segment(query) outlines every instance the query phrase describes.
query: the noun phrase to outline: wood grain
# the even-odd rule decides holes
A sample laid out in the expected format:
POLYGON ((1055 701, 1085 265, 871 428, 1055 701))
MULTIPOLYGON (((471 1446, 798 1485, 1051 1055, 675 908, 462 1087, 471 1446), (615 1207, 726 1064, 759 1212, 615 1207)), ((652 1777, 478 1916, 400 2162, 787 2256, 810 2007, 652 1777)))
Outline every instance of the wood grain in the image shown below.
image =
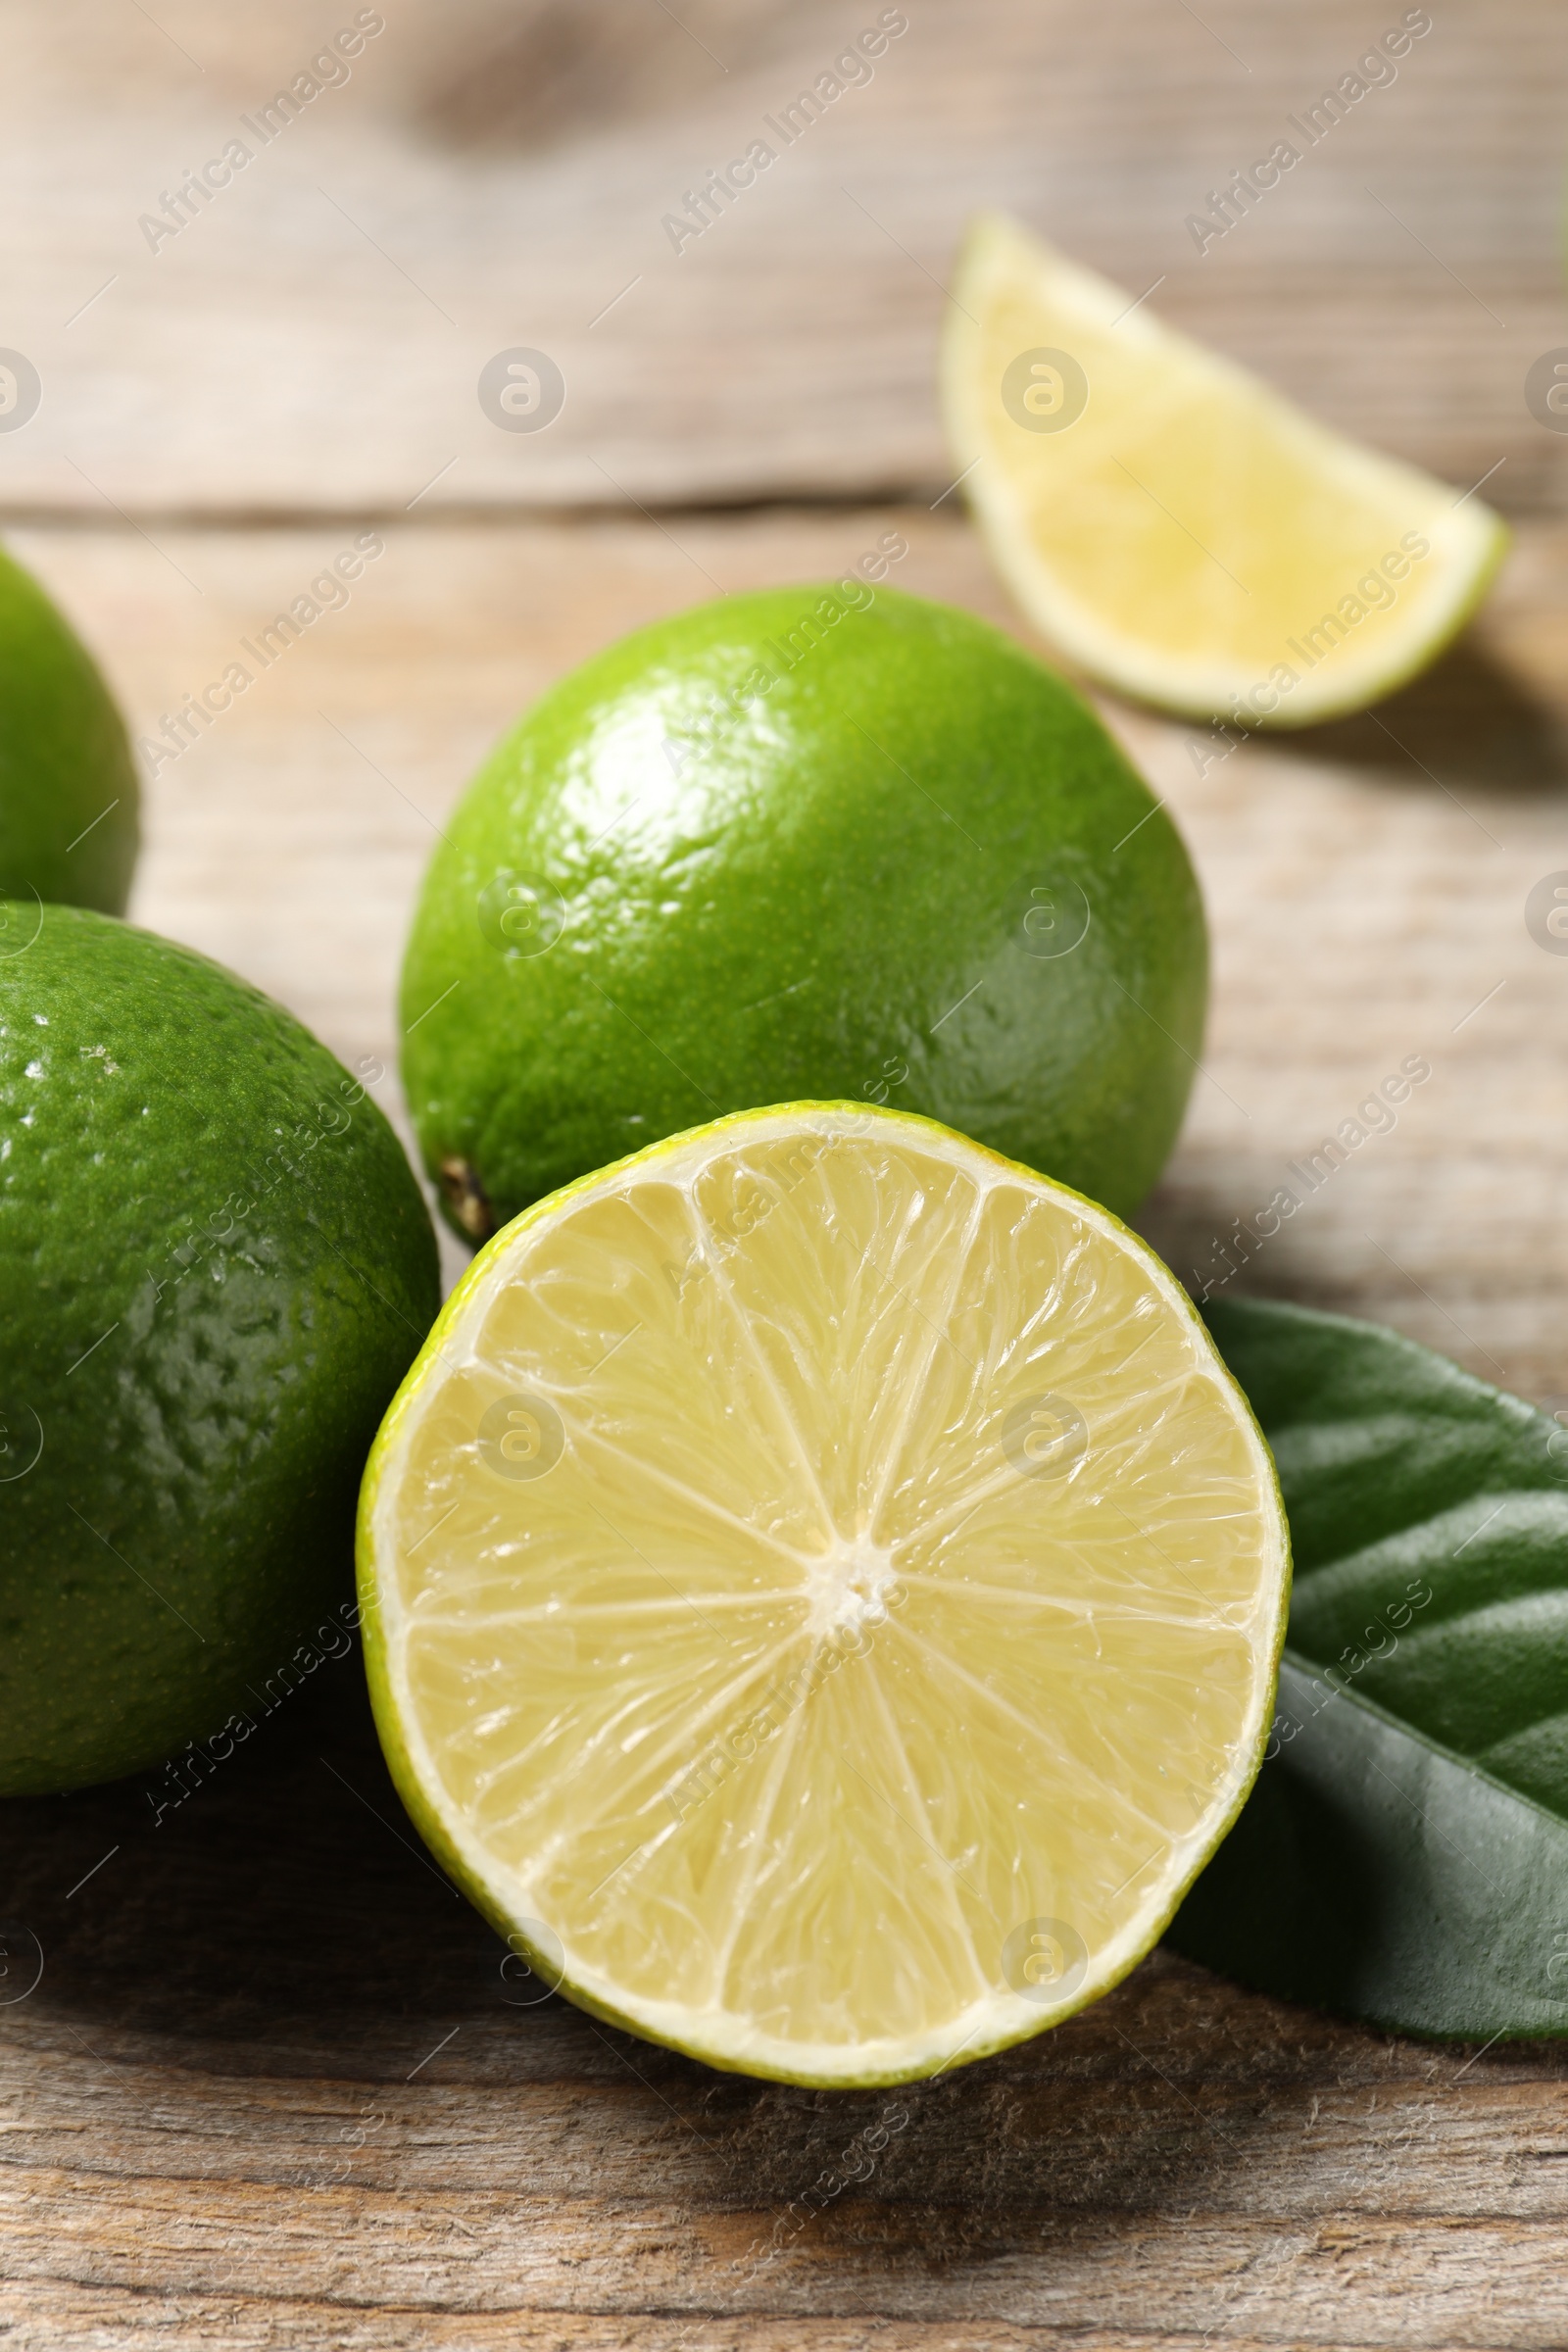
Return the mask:
MULTIPOLYGON (((1568 1124, 1568 959, 1544 953, 1524 929, 1524 900, 1539 878, 1567 864, 1568 690, 1559 656, 1568 614, 1568 529, 1527 528, 1482 621, 1446 663, 1373 715, 1216 756, 1212 737, 1106 703, 1105 712, 1179 817, 1206 892, 1215 961, 1209 1046, 1181 1145, 1142 1222, 1182 1276, 1223 1280, 1223 1241, 1406 1054, 1433 1062, 1393 1133, 1372 1137, 1235 1282, 1396 1323, 1489 1378, 1551 1404, 1567 1400, 1568 1229, 1557 1145, 1568 1124)), ((950 509, 840 513, 385 526, 386 554, 212 729, 155 775, 134 915, 220 956, 288 1003, 351 1063, 369 1054, 395 1067, 392 1003, 407 912, 436 832, 485 747, 547 682, 630 627, 717 592, 841 571, 895 522, 911 546, 896 584, 962 604, 1022 631, 966 525, 950 509)), ((18 532, 15 543, 78 615, 106 657, 138 735, 213 676, 353 535, 329 523, 276 531, 18 532)))
MULTIPOLYGON (((1529 889, 1568 863, 1568 446, 1526 410, 1525 368, 1568 338, 1557 238, 1568 58, 1549 0, 1433 10, 1433 29, 1236 231, 1199 255, 1184 220, 1403 12, 1186 0, 907 0, 908 32, 732 208, 676 255, 661 220, 879 12, 824 0, 401 0, 352 69, 156 253, 138 223, 356 12, 0 0, 10 102, 0 175, 1 341, 37 365, 42 406, 0 441, 0 517, 93 639, 145 737, 366 527, 385 542, 359 584, 178 759, 155 759, 135 916, 222 957, 288 1003, 347 1059, 386 1065, 375 1093, 399 1120, 392 1003, 402 933, 427 850, 482 749, 542 686, 623 630, 711 594, 840 570, 894 521, 910 543, 895 581, 1020 627, 955 506, 931 388, 948 268, 966 214, 999 203, 1345 428, 1484 493, 1521 521, 1516 551, 1481 622, 1432 676, 1366 718, 1218 757, 1204 733, 1105 706, 1183 826, 1205 889, 1216 955, 1211 1037, 1179 1149, 1141 1221, 1182 1275, 1377 1316, 1568 1413, 1568 1241, 1560 1144, 1568 1118, 1568 965, 1525 930, 1529 889), (1408 1054, 1433 1075, 1267 1247, 1225 1275, 1227 1238, 1408 1054), (559 361, 567 399, 546 432, 504 434, 479 410, 480 367, 519 344, 559 361)), ((892 2098, 804 2093, 710 2073, 550 2002, 512 2006, 497 1943, 425 1857, 383 1774, 354 1659, 329 1665, 161 1825, 140 1784, 0 1809, 0 2326, 17 2347, 624 2352, 1001 2352, 1559 2345, 1568 2340, 1568 2048, 1427 2048, 1259 1999, 1160 1953, 1102 2004, 1048 2038, 895 2098, 905 2117, 868 2180, 848 2182, 839 2152, 892 2098)))
MULTIPOLYGON (((907 2115, 868 2181, 842 2182, 839 2151, 891 2097, 817 2095, 717 2075, 600 2027, 559 2001, 510 2007, 497 1943, 425 1858, 382 1773, 353 1659, 318 1678, 160 1827, 139 1784, 2 1810, 7 1951, 0 1990, 0 2318, 19 2346, 502 2347, 681 2352, 1214 2345, 1544 2346, 1568 2336, 1568 2049, 1443 2049, 1387 2039, 1249 1995, 1164 1954, 1056 2034, 896 2098, 907 2115)), ((1568 1259, 1559 1173, 1568 960, 1542 952, 1522 921, 1529 887, 1566 862, 1568 527, 1528 525, 1483 622, 1430 678, 1370 717, 1203 763, 1204 737, 1117 706, 1106 712, 1172 805, 1201 872, 1217 951, 1211 1045, 1180 1147, 1143 1223, 1184 1275, 1405 1054, 1432 1059, 1396 1131, 1371 1140, 1236 1284, 1379 1315, 1526 1393, 1568 1405, 1568 1259)), ((896 582, 1015 622, 959 516, 872 507, 820 514, 401 522, 341 612, 325 614, 203 739, 154 774, 135 915, 224 958, 291 1004, 345 1055, 395 1059, 391 995, 408 905, 433 837, 483 746, 544 683, 623 629, 716 591, 836 571, 895 522, 911 547, 896 582)), ((346 524, 210 530, 149 520, 142 531, 74 524, 13 535, 101 650, 139 733, 204 681, 346 541, 346 524)))
POLYGON ((933 355, 954 249, 969 212, 999 203, 1346 428, 1525 513, 1563 506, 1565 445, 1527 413, 1522 379, 1539 354, 1568 343, 1558 241, 1568 60, 1553 0, 1496 0, 1484 12, 1440 7, 1391 85, 1369 91, 1239 227, 1200 253, 1185 222, 1232 169, 1266 151, 1402 11, 1330 0, 1304 11, 1243 0, 1130 0, 1089 17, 1074 0, 914 0, 869 83, 843 94, 729 209, 676 252, 662 223, 705 172, 739 153, 879 12, 870 0, 811 0, 788 12, 752 0, 399 0, 343 83, 312 101, 224 189, 153 251, 140 220, 303 67, 338 19, 312 0, 242 12, 192 0, 107 11, 94 0, 2 0, 0 33, 17 100, 0 163, 4 340, 27 353, 43 377, 43 406, 24 430, 0 434, 0 511, 252 514, 474 508, 935 495, 951 478, 931 395, 933 355), (506 433, 480 412, 475 383, 491 355, 543 347, 564 371, 566 407, 547 431, 506 433))
POLYGON ((352 1659, 334 1667, 156 1832, 134 1788, 13 1808, 17 1888, 47 1950, 43 1984, 5 2015, 3 2223, 9 2301, 24 2340, 204 2342, 218 2329, 241 2343, 529 2342, 841 2344, 1054 2343, 1096 2328, 1114 2340, 1553 2344, 1568 2319, 1559 2254, 1568 2187, 1568 2056, 1555 2051, 1457 2052, 1379 2039, 1239 1993, 1165 1956, 1058 2034, 946 2081, 890 2094, 823 2095, 719 2076, 595 2025, 560 2001, 510 2009, 497 1942, 408 1844, 376 1759, 352 1659), (899 2123, 873 2178, 832 2195, 849 2136, 879 2116, 899 2123), (93 1881, 67 1904, 63 1886, 115 1846, 93 1881))

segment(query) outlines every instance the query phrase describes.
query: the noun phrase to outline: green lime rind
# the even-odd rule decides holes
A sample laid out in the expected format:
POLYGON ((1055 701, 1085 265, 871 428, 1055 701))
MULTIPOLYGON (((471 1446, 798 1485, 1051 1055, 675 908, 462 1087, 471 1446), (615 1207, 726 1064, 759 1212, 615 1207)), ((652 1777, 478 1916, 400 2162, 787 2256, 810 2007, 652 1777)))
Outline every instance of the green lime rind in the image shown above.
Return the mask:
POLYGON ((481 1239, 532 1201, 654 1140, 728 1111, 787 1100, 872 1099, 924 1114, 1128 1213, 1157 1178, 1181 1121, 1203 1036, 1208 954, 1199 886, 1172 821, 1082 698, 1014 641, 973 615, 858 580, 723 599, 638 632, 588 662, 545 694, 483 766, 433 854, 413 925, 401 987, 405 1086, 425 1161, 457 1228, 481 1239))
POLYGON ((941 2052, 914 2066, 894 2062, 854 2072, 824 2072, 750 2061, 693 2036, 657 2034, 645 2021, 573 1979, 568 1949, 564 1969, 529 1936, 464 1847, 412 1758, 392 1685, 379 1594, 374 1523, 382 1478, 425 1383, 441 1378, 444 1350, 494 1264, 524 1233, 557 1214, 567 1201, 629 1169, 655 1164, 692 1142, 795 1113, 845 1112, 861 1121, 928 1131, 959 1143, 1007 1172, 1038 1183, 1039 1173, 924 1116, 853 1102, 797 1102, 743 1110, 645 1147, 535 1202, 481 1249, 450 1296, 387 1411, 367 1462, 359 1502, 356 1560, 365 1661, 372 1709, 387 1768, 411 1820, 443 1869, 513 1950, 574 2004, 609 2024, 644 2039, 659 2040, 718 2071, 752 2075, 808 2087, 847 2089, 894 2085, 971 2064, 1060 2023, 1114 1988, 1157 1944, 1192 1886, 1239 1818, 1262 1761, 1270 1731, 1292 1582, 1289 1529, 1271 1455, 1251 1408, 1187 1294, 1144 1240, 1102 1206, 1059 1184, 1054 1188, 1109 1226, 1150 1272, 1201 1348, 1217 1382, 1230 1394, 1268 1472, 1268 1492, 1278 1530, 1281 1584, 1265 1683, 1259 1690, 1256 1730, 1243 1771, 1187 1876, 1151 1916, 1146 1936, 1123 1963, 1098 1979, 1092 1969, 1075 1995, 1025 2025, 977 2035, 956 2054, 941 2052))
MULTIPOLYGON (((0 900, 59 902, 121 914, 126 903, 138 847, 139 781, 123 722, 92 657, 38 583, 9 556, 0 551, 0 900)), ((20 917, 0 906, 0 953, 26 934, 20 917)))
POLYGON ((434 1237, 422 1197, 398 1141, 360 1084, 282 1007, 196 953, 91 911, 43 906, 31 941, 0 959, 0 1323, 7 1335, 0 1396, 0 1794, 56 1790, 144 1768, 285 1690, 297 1643, 326 1606, 349 1593, 354 1497, 372 1434, 440 1302, 434 1237))

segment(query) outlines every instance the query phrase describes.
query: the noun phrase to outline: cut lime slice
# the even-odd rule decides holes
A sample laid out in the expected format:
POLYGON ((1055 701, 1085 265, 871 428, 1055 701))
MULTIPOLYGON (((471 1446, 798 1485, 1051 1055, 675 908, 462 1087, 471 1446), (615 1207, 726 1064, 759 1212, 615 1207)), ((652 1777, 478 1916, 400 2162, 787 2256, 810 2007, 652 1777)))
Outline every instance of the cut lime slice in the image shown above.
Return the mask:
POLYGON ((953 453, 992 558, 1032 622, 1086 672, 1128 694, 1189 716, 1230 718, 1250 726, 1296 727, 1366 707, 1425 667, 1476 608, 1507 544, 1503 524, 1477 500, 1327 430, 1250 373, 1161 324, 1146 304, 1072 263, 1001 215, 976 221, 961 256, 943 344, 943 396, 953 453))
POLYGON ((717 2066, 830 2086, 909 2080, 1012 2043, 1093 2001, 1147 1952, 1246 1796, 1269 1722, 1288 1580, 1287 1533, 1270 1459, 1245 1402, 1176 1282, 1108 1212, 924 1119, 838 1104, 743 1112, 647 1150, 536 1204, 486 1247, 448 1304, 376 1441, 361 1504, 361 1577, 371 1690, 389 1762, 415 1821, 529 1969, 594 2012, 717 2066))

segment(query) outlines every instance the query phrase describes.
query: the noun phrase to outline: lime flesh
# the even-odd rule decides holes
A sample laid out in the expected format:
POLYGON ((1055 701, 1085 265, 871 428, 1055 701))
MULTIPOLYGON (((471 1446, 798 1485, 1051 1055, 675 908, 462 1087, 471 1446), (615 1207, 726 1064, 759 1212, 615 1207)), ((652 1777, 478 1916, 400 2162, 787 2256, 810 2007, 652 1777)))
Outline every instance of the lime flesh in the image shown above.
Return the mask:
POLYGON ((1069 261, 1003 216, 984 216, 969 232, 945 328, 943 391, 953 456, 992 556, 1024 610, 1049 640, 1095 678, 1176 712, 1253 726, 1298 727, 1365 707, 1408 680, 1442 650, 1481 601, 1507 542, 1502 523, 1478 500, 1328 430, 1245 370, 1162 324, 1151 307, 1069 261))
POLYGON ((1054 2024, 1104 1991, 1148 1950, 1244 1800, 1269 1722, 1288 1580, 1287 1535, 1271 1463, 1248 1408, 1179 1287, 1141 1242, 1102 1209, 927 1121, 851 1106, 799 1104, 732 1117, 652 1149, 541 1203, 487 1247, 448 1304, 377 1439, 362 1495, 359 1568, 372 1697, 391 1771, 429 1843, 523 1958, 584 2006, 715 2065, 824 2085, 902 2081, 973 2059, 1054 2024))

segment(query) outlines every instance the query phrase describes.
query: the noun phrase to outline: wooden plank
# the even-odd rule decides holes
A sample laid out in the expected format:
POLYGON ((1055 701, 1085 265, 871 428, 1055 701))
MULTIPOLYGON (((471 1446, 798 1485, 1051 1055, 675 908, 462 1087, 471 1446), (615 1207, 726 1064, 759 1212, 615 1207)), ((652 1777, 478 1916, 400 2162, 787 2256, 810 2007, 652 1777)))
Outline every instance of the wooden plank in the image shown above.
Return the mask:
POLYGON ((93 2302, 239 2307, 239 2333, 266 2321, 280 2343, 338 2342, 338 2325, 474 2313, 583 2343, 613 2340, 606 2321, 646 2314, 680 2339, 674 2321, 727 2314, 735 2341, 830 2342, 847 2320, 895 2322, 894 2342, 988 2341, 994 2329, 1109 2328, 1136 2339, 1211 2333, 1314 2342, 1559 2342, 1568 2060, 1561 2051, 1455 2052, 1387 2041, 1247 1996, 1164 1956, 1060 2033, 946 2081, 896 2092, 830 2097, 719 2076, 598 2027, 560 2001, 510 2009, 496 1941, 393 1832, 396 1815, 345 1660, 155 1831, 134 1788, 8 1808, 12 1882, 47 1950, 44 1983, 1 2015, 0 2220, 11 2307, 31 2327, 89 2342, 93 2302), (877 2116, 900 2124, 870 2180, 843 2185, 841 2150, 877 2116), (64 1890, 111 1845, 90 1892, 64 1890), (841 2190, 812 2216, 805 2192, 822 2181, 841 2190))
POLYGON ((201 0, 111 12, 5 0, 0 15, 12 89, 0 237, 9 299, 2 336, 37 366, 43 405, 25 429, 0 433, 0 513, 268 514, 457 509, 936 493, 950 478, 931 388, 945 278, 966 214, 999 202, 1348 429, 1524 512, 1563 502, 1561 445, 1525 409, 1525 369, 1565 338, 1557 226, 1568 61, 1552 0, 1497 0, 1483 16, 1440 9, 1396 71, 1315 137, 1290 128, 1403 13, 1331 0, 1310 11, 1124 0, 1099 30, 1070 0, 911 0, 905 32, 791 144, 764 128, 879 13, 816 0, 785 16, 756 0, 697 0, 677 18, 654 0, 403 1, 345 70, 263 146, 256 113, 319 51, 325 18, 306 1, 220 18, 201 0), (477 378, 495 353, 541 347, 564 371, 565 409, 545 431, 503 431, 479 408, 477 378), (1187 223, 1230 172, 1284 138, 1301 158, 1258 207, 1200 252, 1187 223), (677 252, 663 223, 702 175, 762 138, 777 160, 677 252), (252 158, 170 235, 143 228, 180 179, 238 137, 252 158))
MULTIPOLYGON (((333 1664, 162 1823, 139 1783, 2 1811, 10 1988, 38 1941, 43 1977, 26 1998, 0 1999, 0 2316, 24 2345, 501 2346, 763 2352, 1137 2345, 1552 2345, 1568 2332, 1568 2049, 1447 2050, 1390 2040, 1249 1995, 1164 1954, 1060 2033, 948 2080, 899 2092, 833 2097, 719 2076, 600 2027, 563 2003, 509 2007, 494 1939, 424 1858, 384 1778, 352 1659, 333 1664), (848 2138, 895 2102, 906 2116, 867 2180, 842 2178, 848 2138)), ((1234 1283, 1377 1314, 1528 1393, 1568 1403, 1568 1254, 1557 1167, 1568 1085, 1560 1044, 1568 962, 1536 947, 1521 916, 1529 887, 1562 863, 1568 527, 1533 524, 1467 645, 1377 717, 1215 758, 1204 733, 1112 708, 1106 711, 1176 811, 1203 878, 1217 949, 1211 1048, 1180 1147, 1143 1223, 1184 1275, 1407 1053, 1432 1060, 1395 1131, 1373 1137, 1234 1283)), ((137 917, 221 956, 291 1004, 346 1056, 386 1063, 376 1096, 397 1111, 392 997, 401 933, 428 846, 484 746, 546 682, 622 630, 712 592, 837 572, 893 524, 910 543, 896 582, 1016 622, 952 508, 398 524, 352 592, 152 781, 137 917)), ((306 528, 29 529, 17 545, 79 617, 147 736, 362 527, 321 518, 306 528)))
MULTIPOLYGON (((1216 755, 1211 736, 1107 704, 1107 713, 1180 818, 1206 891, 1216 962, 1210 1049, 1179 1151, 1142 1222, 1180 1274, 1225 1282, 1223 1244, 1406 1054, 1429 1057, 1433 1079, 1232 1281, 1396 1323, 1489 1378, 1553 1403, 1568 1400, 1560 1317, 1568 1254, 1556 1147, 1568 1118, 1568 1078, 1560 1049, 1568 960, 1543 953, 1524 929, 1523 903, 1535 881, 1565 863, 1558 802, 1568 756, 1568 710, 1558 650, 1568 612, 1568 531, 1528 529, 1488 612, 1461 651, 1373 717, 1216 755)), ((136 915, 229 961, 290 1004, 348 1060, 395 1061, 392 1004, 403 927, 434 833, 487 744, 550 679, 628 628, 711 593, 840 571, 895 523, 911 547, 895 579, 1019 626, 966 526, 947 509, 622 521, 401 525, 352 592, 154 779, 136 915)), ((266 532, 21 533, 16 540, 104 647, 140 736, 221 669, 354 534, 325 524, 266 532)))

